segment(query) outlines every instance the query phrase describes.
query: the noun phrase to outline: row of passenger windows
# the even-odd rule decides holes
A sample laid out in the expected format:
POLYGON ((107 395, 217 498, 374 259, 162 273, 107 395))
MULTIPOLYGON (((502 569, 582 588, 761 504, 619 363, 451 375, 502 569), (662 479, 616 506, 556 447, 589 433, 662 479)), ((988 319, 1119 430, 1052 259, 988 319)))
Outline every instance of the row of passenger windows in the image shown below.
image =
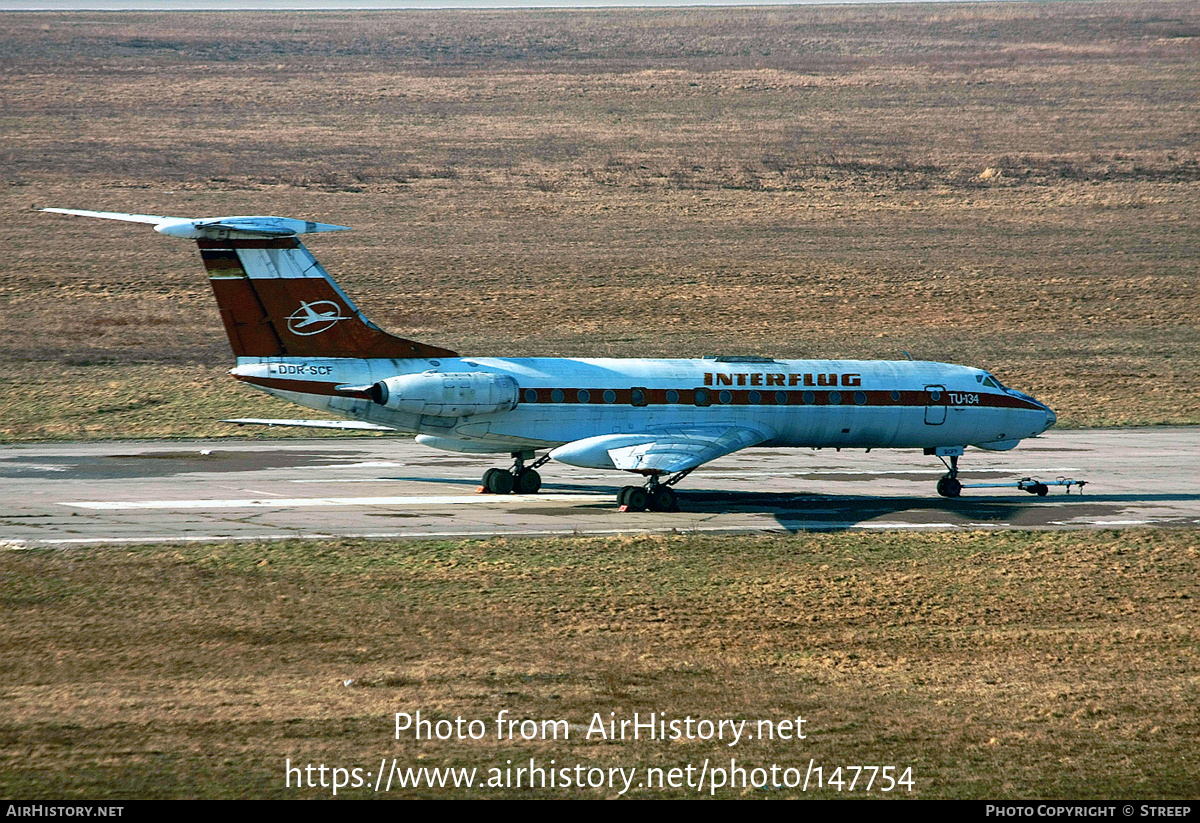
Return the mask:
MULTIPOLYGON (((585 389, 581 389, 576 392, 576 401, 580 403, 589 403, 591 399, 591 392, 585 389)), ((566 397, 562 389, 554 389, 551 393, 551 403, 563 403, 566 397)), ((611 404, 616 402, 616 392, 612 390, 605 390, 601 396, 605 403, 611 404)), ((526 389, 525 394, 525 402, 537 402, 538 396, 537 391, 533 389, 526 389)), ((642 398, 637 396, 641 394, 640 390, 635 390, 633 400, 634 405, 640 404, 642 398)))
MULTIPOLYGON (((694 403, 698 406, 711 405, 715 399, 718 404, 729 404, 733 402, 733 392, 724 390, 715 393, 703 388, 696 388, 694 392, 694 403)), ((643 407, 647 403, 644 390, 636 388, 631 391, 631 405, 643 407)), ((837 391, 830 391, 827 395, 827 404, 832 405, 839 405, 843 403, 843 394, 837 391)), ((591 391, 584 389, 580 389, 575 392, 575 402, 586 403, 591 402, 591 391)), ((552 389, 549 400, 554 403, 564 403, 567 396, 562 389, 552 389)), ((758 391, 754 390, 747 393, 748 404, 757 405, 762 404, 764 395, 758 391)), ((774 401, 776 405, 787 405, 789 401, 789 392, 779 391, 774 393, 774 401)), ((669 390, 664 394, 667 404, 679 404, 681 394, 675 390, 669 390)), ((816 403, 816 392, 804 391, 801 395, 801 404, 810 405, 816 403)), ((862 391, 855 391, 851 397, 855 404, 861 406, 867 404, 867 395, 862 391)), ((526 389, 524 393, 524 402, 533 403, 538 402, 538 391, 534 389, 526 389)), ((601 396, 604 403, 609 404, 615 403, 617 398, 616 391, 606 389, 601 396)), ((892 390, 889 396, 893 402, 901 401, 900 391, 892 390)))

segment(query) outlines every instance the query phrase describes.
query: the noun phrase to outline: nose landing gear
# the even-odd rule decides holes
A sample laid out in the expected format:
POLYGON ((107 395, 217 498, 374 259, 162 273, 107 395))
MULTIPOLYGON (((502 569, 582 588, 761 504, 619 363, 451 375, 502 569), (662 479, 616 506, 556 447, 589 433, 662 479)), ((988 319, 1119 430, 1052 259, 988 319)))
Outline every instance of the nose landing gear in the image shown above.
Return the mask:
POLYGON ((1014 483, 975 483, 964 486, 958 479, 958 458, 965 450, 961 447, 938 447, 925 449, 925 455, 936 455, 948 469, 947 473, 938 480, 936 489, 939 495, 948 498, 958 498, 964 488, 974 489, 995 488, 1014 488, 1039 497, 1046 497, 1051 486, 1063 486, 1069 495, 1072 486, 1078 487, 1080 495, 1088 481, 1060 477, 1052 481, 1043 481, 1028 476, 1014 483), (950 463, 946 464, 945 457, 949 457, 950 463))
POLYGON ((947 473, 939 479, 936 487, 938 495, 948 498, 956 498, 960 496, 964 485, 958 480, 958 459, 966 450, 962 447, 937 447, 924 449, 926 455, 936 455, 948 469, 947 473), (947 464, 945 460, 948 455, 951 463, 947 464))

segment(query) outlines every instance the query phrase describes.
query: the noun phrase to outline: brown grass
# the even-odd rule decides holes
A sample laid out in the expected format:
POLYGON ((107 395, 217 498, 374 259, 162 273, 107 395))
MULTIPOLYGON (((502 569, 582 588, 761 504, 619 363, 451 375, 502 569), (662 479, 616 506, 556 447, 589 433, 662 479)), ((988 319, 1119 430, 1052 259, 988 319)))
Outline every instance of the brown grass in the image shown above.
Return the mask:
MULTIPOLYGON (((621 11, 5 15, 0 47, 4 140, 0 147, 0 307, 3 311, 0 438, 216 432, 167 402, 155 418, 100 413, 113 404, 100 382, 131 399, 174 396, 179 368, 213 386, 230 357, 193 249, 130 227, 37 214, 29 206, 62 206, 172 214, 282 213, 353 225, 358 232, 314 240, 313 249, 374 319, 402 333, 469 353, 573 356, 748 353, 795 357, 915 357, 976 364, 1052 403, 1064 425, 1200 422, 1195 245, 1200 174, 1197 74, 1200 12, 1188 2, 621 11), (29 407, 23 389, 31 373, 43 392, 72 400, 29 407)), ((214 418, 272 406, 242 393, 204 411, 214 418)))
MULTIPOLYGON (((383 757, 410 766, 505 768, 506 763, 679 768, 737 761, 748 766, 871 765, 912 766, 915 798, 1193 798, 1200 772, 1197 750, 1197 545, 1194 531, 1116 533, 803 535, 791 537, 669 537, 397 544, 365 541, 251 543, 0 553, 0 695, 0 792, 9 797, 322 797, 330 789, 286 787, 285 762, 377 770, 383 757), (656 712, 671 718, 806 719, 805 741, 602 741, 582 736, 595 713, 620 719, 656 712), (567 741, 421 741, 394 736, 395 712, 492 721, 502 708, 516 719, 567 719, 574 729, 567 741)), ((394 790, 397 796, 609 796, 616 792, 591 790, 394 790)), ((798 791, 739 789, 719 796, 789 797, 798 791)), ((695 796, 697 791, 634 789, 632 796, 695 796)))

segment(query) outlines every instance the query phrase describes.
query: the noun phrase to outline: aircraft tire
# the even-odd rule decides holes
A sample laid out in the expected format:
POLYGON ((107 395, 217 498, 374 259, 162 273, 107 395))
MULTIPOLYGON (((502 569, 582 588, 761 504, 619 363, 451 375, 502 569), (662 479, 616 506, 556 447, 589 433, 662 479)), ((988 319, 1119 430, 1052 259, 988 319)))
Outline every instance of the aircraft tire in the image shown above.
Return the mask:
POLYGON ((536 470, 530 469, 525 469, 518 474, 514 479, 514 493, 519 494, 537 494, 541 487, 541 480, 540 475, 536 470))
POLYGON ((948 498, 955 498, 959 497, 961 493, 962 485, 957 479, 949 477, 942 477, 937 484, 937 491, 939 495, 948 498))
POLYGON ((1045 497, 1048 493, 1048 486, 1040 483, 1035 486, 1033 490, 1036 495, 1040 497, 1045 497))
POLYGON ((492 468, 484 476, 484 482, 487 489, 492 493, 501 495, 512 493, 514 485, 514 479, 512 474, 505 470, 492 468))
POLYGON ((482 482, 483 490, 487 493, 493 493, 492 488, 492 478, 496 472, 501 471, 495 468, 491 468, 486 470, 482 478, 482 482))
POLYGON ((634 511, 641 512, 647 509, 649 500, 649 496, 645 490, 639 487, 631 486, 626 488, 624 504, 628 511, 634 511))
POLYGON ((651 511, 660 512, 669 512, 678 510, 677 499, 677 495, 670 487, 662 485, 657 485, 648 497, 648 506, 651 511))

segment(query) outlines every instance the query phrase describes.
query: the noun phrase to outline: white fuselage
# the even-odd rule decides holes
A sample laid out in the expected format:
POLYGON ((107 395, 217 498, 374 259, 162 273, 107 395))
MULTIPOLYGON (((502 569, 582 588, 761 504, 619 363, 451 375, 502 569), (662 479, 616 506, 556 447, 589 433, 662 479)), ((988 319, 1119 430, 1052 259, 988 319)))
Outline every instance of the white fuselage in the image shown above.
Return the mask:
POLYGON ((1021 439, 1038 435, 1055 422, 1053 411, 1027 395, 1003 387, 981 369, 924 361, 774 360, 743 358, 690 360, 654 359, 469 358, 407 359, 309 358, 240 358, 233 375, 269 393, 304 406, 417 434, 424 444, 457 451, 504 452, 549 448, 601 435, 650 432, 715 425, 743 426, 764 432, 763 446, 834 448, 926 448, 973 445, 994 449, 1010 449, 1021 439), (453 417, 389 408, 370 399, 363 387, 403 375, 421 375, 438 392, 442 376, 501 375, 516 382, 517 401, 511 409, 453 417))

